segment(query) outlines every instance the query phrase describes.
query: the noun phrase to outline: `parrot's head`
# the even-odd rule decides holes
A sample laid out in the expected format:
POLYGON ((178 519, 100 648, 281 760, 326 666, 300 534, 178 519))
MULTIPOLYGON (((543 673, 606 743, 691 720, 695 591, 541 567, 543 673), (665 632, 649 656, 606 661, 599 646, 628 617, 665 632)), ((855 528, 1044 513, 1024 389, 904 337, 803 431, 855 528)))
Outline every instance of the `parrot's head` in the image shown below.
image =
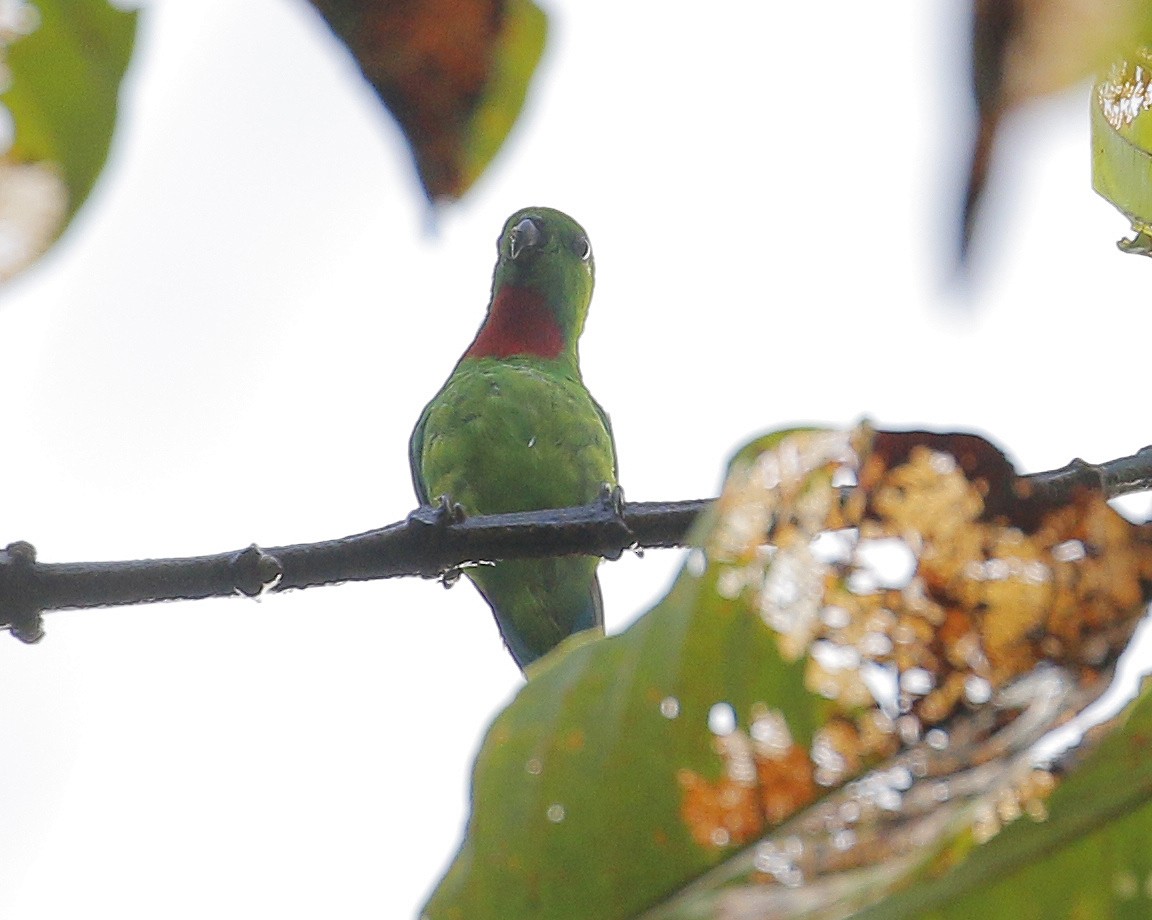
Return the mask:
POLYGON ((583 228, 569 216, 557 210, 544 207, 529 207, 516 212, 506 222, 498 242, 498 260, 493 281, 493 296, 505 288, 527 289, 542 295, 553 312, 566 341, 574 343, 582 331, 594 284, 594 262, 589 238, 583 228))

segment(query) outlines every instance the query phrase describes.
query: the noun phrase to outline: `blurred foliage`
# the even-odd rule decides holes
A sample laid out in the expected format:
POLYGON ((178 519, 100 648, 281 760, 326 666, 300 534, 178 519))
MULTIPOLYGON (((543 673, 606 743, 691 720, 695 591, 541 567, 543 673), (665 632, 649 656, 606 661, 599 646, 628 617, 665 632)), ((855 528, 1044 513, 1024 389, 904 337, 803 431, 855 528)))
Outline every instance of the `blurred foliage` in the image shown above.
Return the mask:
POLYGON ((546 17, 530 0, 413 0, 409 2, 374 3, 367 0, 310 0, 355 58, 366 79, 399 124, 410 146, 424 191, 431 202, 458 199, 470 188, 499 150, 520 113, 529 84, 545 45, 546 17))
POLYGON ((1062 872, 1067 893, 1082 865, 1098 875, 1074 897, 1042 899, 1048 917, 1078 916, 1112 891, 1114 877, 1139 879, 1127 900, 1146 897, 1142 856, 1125 848, 1147 823, 1109 823, 1146 804, 1152 791, 1152 767, 1141 763, 1152 723, 1152 703, 1144 699, 1124 727, 1067 779, 1036 764, 1034 744, 1099 696, 1145 607, 1152 584, 1152 529, 1125 523, 1099 495, 1082 494, 1067 502, 1045 499, 1018 478, 1000 451, 973 435, 875 432, 863 427, 850 432, 795 430, 760 439, 737 454, 720 498, 670 595, 626 632, 601 641, 572 641, 544 659, 489 732, 474 769, 472 814, 460 853, 426 908, 428 918, 766 918, 911 917, 1018 917, 1019 886, 1062 872), (925 913, 962 897, 967 912, 925 913), (1114 851, 1091 842, 1093 833, 1125 845, 1114 851))
MULTIPOLYGON (((347 49, 407 139, 424 193, 431 203, 460 199, 478 180, 503 146, 519 116, 546 42, 547 19, 532 0, 413 0, 385 2, 366 0, 309 0, 347 49)), ((16 142, 0 165, 0 224, 10 238, 0 238, 0 280, 17 272, 48 247, 87 197, 106 157, 115 118, 118 89, 132 49, 137 15, 116 10, 103 0, 14 0, 0 20, 0 41, 7 43, 12 82, 2 98, 16 119, 16 142)), ((999 127, 1006 113, 1030 101, 1065 88, 1120 61, 1132 61, 1152 40, 1152 0, 972 0, 971 64, 978 123, 968 175, 961 226, 960 255, 966 258, 999 127)), ((1101 129, 1094 145, 1096 187, 1131 219, 1141 239, 1125 248, 1152 250, 1146 194, 1152 180, 1146 157, 1131 149, 1131 137, 1114 138, 1101 129)))
POLYGON ((9 83, 0 100, 12 117, 12 141, 0 163, 0 279, 10 277, 38 257, 63 230, 90 193, 107 157, 116 118, 119 88, 132 53, 138 14, 115 9, 104 0, 39 0, 33 5, 19 0, 0 11, 0 39, 4 44, 9 83))
POLYGON ((1096 729, 1096 734, 1112 731, 1050 796, 1044 821, 1020 820, 950 870, 953 854, 945 854, 918 884, 857 915, 859 920, 966 920, 973 917, 1030 920, 1145 920, 1152 912, 1152 689, 1146 680, 1142 693, 1114 722, 1096 729))
MULTIPOLYGON (((431 202, 458 199, 472 186, 500 150, 519 115, 545 43, 546 17, 530 0, 420 0, 380 3, 363 0, 312 0, 339 39, 345 43, 384 104, 399 123, 410 146, 424 191, 431 202)), ((0 282, 36 260, 51 245, 86 199, 106 161, 116 117, 120 84, 133 50, 138 14, 115 9, 105 0, 16 0, 0 9, 0 42, 5 46, 10 82, 1 99, 13 118, 13 142, 0 164, 0 282)))
POLYGON ((963 207, 960 254, 965 257, 971 241, 979 203, 988 176, 995 140, 1002 120, 1008 112, 1032 100, 1067 88, 1087 77, 1105 72, 1115 61, 1128 57, 1152 41, 1152 0, 973 0, 971 56, 973 92, 977 106, 978 124, 963 207))

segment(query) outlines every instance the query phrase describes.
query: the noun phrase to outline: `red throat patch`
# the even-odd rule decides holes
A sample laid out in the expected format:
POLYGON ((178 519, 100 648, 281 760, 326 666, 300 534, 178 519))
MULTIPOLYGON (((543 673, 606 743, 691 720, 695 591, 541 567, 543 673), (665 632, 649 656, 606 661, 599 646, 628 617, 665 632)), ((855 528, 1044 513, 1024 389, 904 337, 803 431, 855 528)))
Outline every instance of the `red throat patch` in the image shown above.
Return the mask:
POLYGON ((556 358, 563 349, 563 333, 552 311, 541 294, 529 288, 505 286, 496 294, 485 322, 465 356, 475 358, 485 357, 504 358, 516 355, 527 355, 545 358, 556 358))

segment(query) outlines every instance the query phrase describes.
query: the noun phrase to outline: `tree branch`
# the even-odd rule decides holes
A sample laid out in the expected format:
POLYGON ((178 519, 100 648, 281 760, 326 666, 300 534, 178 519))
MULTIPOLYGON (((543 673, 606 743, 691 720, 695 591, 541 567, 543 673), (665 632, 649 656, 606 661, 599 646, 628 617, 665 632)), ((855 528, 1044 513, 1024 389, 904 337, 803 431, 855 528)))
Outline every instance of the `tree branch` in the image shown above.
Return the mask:
POLYGON ((455 520, 450 509, 420 508, 401 521, 380 529, 327 541, 263 548, 253 545, 243 550, 203 556, 111 562, 45 563, 36 561, 34 548, 28 543, 12 543, 0 552, 0 626, 27 643, 39 640, 43 632, 40 614, 48 610, 100 607, 242 595, 255 597, 267 592, 401 576, 439 577, 466 563, 492 559, 534 557, 580 553, 618 558, 625 549, 681 546, 694 518, 711 503, 710 499, 669 503, 630 503, 617 507, 608 500, 568 509, 484 516, 455 520))
MULTIPOLYGON (((328 541, 264 548, 253 545, 243 550, 196 557, 84 563, 41 563, 30 544, 17 541, 0 552, 0 625, 24 642, 36 642, 43 634, 41 614, 47 610, 101 607, 238 595, 253 597, 269 592, 400 576, 442 577, 464 564, 496 559, 536 557, 578 553, 618 558, 624 550, 682 546, 695 519, 713 500, 654 503, 616 503, 608 498, 585 506, 566 509, 461 518, 449 508, 420 508, 401 521, 380 529, 328 541)), ((1097 465, 1075 460, 1061 469, 1022 477, 1034 491, 1054 501, 1067 499, 1078 489, 1100 490, 1110 497, 1152 489, 1152 446, 1133 455, 1097 465)))

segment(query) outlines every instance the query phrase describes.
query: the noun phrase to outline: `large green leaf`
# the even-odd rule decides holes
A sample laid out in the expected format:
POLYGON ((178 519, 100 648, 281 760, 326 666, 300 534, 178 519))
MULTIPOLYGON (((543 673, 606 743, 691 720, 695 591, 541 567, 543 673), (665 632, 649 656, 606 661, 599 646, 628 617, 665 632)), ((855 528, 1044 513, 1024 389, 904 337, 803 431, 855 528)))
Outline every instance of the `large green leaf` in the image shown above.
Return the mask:
POLYGON ((138 14, 115 9, 105 0, 37 0, 36 5, 22 4, 22 19, 29 33, 15 39, 6 52, 12 81, 0 99, 13 118, 15 138, 0 164, 0 202, 7 237, 0 248, 0 278, 10 276, 34 260, 56 238, 89 195, 106 161, 116 119, 119 88, 133 49, 138 14))
POLYGON ((715 864, 728 848, 716 825, 719 846, 700 846, 681 817, 683 770, 717 781, 723 772, 708 729, 711 706, 728 703, 746 725, 755 704, 767 701, 790 712, 793 732, 807 745, 824 708, 823 701, 803 688, 802 666, 782 660, 770 635, 747 617, 740 603, 719 596, 714 573, 682 576, 670 596, 624 635, 576 647, 538 672, 513 704, 493 725, 477 762, 474 785, 475 812, 464 849, 426 911, 429 917, 588 917, 591 904, 597 917, 631 917, 715 864))
POLYGON ((571 641, 531 671, 529 683, 491 728, 474 770, 472 816, 460 853, 426 908, 428 918, 566 918, 843 917, 890 896, 916 878, 935 878, 1017 813, 1040 811, 1053 779, 1032 765, 1031 747, 1046 732, 1098 696, 1147 599, 1152 557, 1148 531, 1125 523, 1097 496, 1081 494, 1067 504, 1047 501, 1019 483, 1001 454, 974 436, 879 433, 793 432, 759 441, 735 461, 724 493, 669 597, 623 634, 600 641, 571 641), (847 499, 837 484, 847 475, 861 482, 847 499), (911 554, 915 570, 899 572, 911 554))

